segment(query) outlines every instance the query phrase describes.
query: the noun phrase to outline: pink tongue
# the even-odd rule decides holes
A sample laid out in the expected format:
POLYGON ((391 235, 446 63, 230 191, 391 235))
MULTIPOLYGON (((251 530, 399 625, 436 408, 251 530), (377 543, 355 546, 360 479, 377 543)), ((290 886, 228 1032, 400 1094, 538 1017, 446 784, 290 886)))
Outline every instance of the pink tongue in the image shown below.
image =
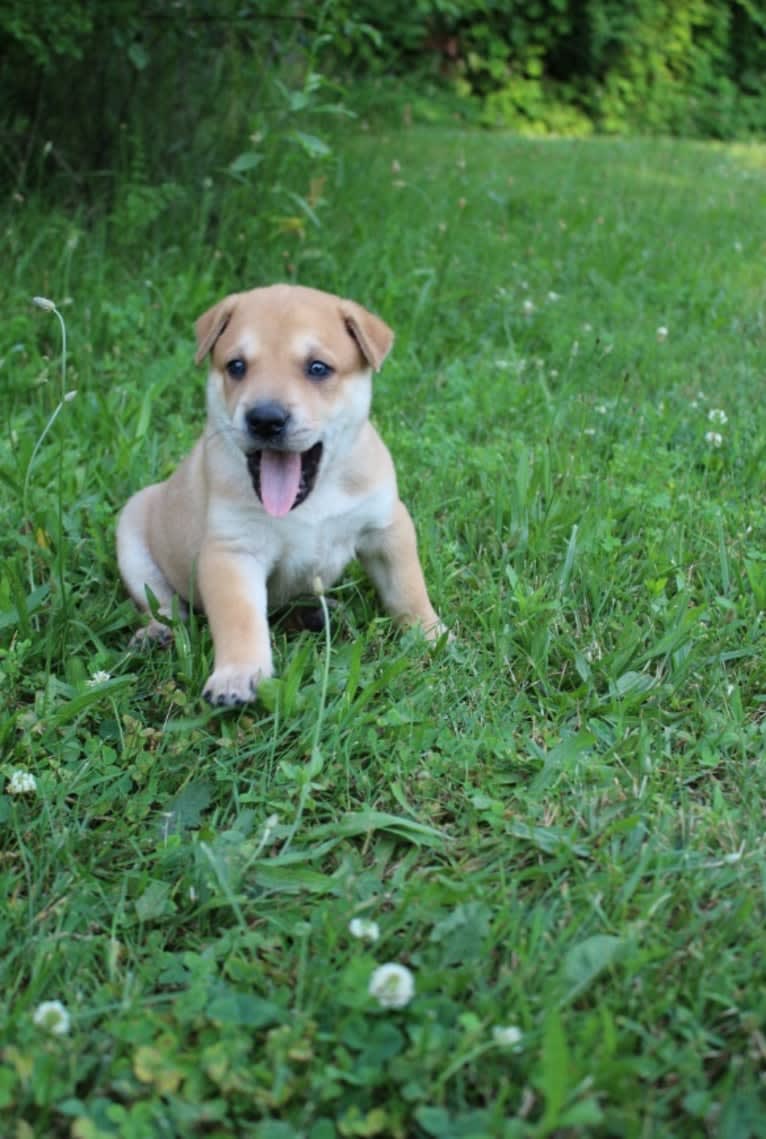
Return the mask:
POLYGON ((299 453, 264 450, 261 455, 260 474, 260 487, 262 503, 268 514, 277 517, 281 517, 287 514, 293 506, 298 493, 301 475, 301 458, 299 453))

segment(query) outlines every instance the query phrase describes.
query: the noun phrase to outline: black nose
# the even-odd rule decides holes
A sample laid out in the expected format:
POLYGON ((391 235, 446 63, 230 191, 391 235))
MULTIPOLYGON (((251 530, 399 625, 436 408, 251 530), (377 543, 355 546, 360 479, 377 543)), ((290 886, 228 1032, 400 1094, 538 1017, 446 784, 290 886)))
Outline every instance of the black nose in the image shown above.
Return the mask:
POLYGON ((274 439, 283 433, 290 418, 290 413, 285 407, 276 401, 259 401, 247 410, 244 417, 248 429, 251 434, 262 439, 274 439))

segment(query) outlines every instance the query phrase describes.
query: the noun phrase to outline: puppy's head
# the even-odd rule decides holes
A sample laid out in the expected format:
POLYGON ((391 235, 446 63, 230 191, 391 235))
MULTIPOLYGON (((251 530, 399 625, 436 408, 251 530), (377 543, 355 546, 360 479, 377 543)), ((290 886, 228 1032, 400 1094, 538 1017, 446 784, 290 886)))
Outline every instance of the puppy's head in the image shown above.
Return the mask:
POLYGON ((350 444, 369 414, 372 373, 380 368, 393 343, 393 332, 378 318, 354 302, 308 288, 278 285, 229 295, 201 316, 196 324, 198 364, 210 354, 208 405, 213 427, 231 436, 245 455, 256 492, 268 514, 282 517, 309 497, 321 472, 335 455, 350 444))

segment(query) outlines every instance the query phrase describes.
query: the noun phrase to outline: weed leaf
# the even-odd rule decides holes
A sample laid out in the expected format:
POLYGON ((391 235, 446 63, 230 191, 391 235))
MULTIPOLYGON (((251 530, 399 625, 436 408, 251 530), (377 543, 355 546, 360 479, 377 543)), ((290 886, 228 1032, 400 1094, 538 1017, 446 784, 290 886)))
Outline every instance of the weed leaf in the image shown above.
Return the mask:
POLYGON ((210 803, 213 791, 213 786, 208 780, 197 780, 186 785, 170 802, 163 813, 163 819, 162 828, 164 832, 169 833, 198 827, 203 812, 210 803))
POLYGON ((280 1022, 282 1014, 280 1008, 274 1003, 257 997, 251 994, 239 992, 231 989, 214 997, 207 1009, 209 1019, 223 1025, 233 1025, 260 1028, 280 1022))
POLYGON ((613 935, 597 934, 577 944, 570 949, 564 960, 562 975, 570 987, 566 1000, 571 1000, 580 995, 595 981, 598 976, 615 963, 624 946, 624 940, 613 935))

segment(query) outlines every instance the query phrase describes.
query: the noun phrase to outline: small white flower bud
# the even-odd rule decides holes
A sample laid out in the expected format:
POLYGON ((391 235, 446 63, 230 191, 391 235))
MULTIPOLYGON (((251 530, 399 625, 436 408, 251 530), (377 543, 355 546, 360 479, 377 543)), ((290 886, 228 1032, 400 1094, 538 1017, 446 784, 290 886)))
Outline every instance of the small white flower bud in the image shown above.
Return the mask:
POLYGON ((361 918, 353 918, 349 924, 349 931, 353 937, 364 940, 375 942, 379 939, 380 933, 378 923, 373 920, 361 918))
POLYGON ((495 1026, 492 1031, 493 1042, 502 1047, 509 1047, 515 1050, 520 1050, 523 1038, 523 1032, 516 1026, 495 1026))
POLYGON ((42 310, 50 312, 55 311, 56 307, 55 303, 49 299, 41 296, 35 296, 31 299, 33 304, 42 310))

